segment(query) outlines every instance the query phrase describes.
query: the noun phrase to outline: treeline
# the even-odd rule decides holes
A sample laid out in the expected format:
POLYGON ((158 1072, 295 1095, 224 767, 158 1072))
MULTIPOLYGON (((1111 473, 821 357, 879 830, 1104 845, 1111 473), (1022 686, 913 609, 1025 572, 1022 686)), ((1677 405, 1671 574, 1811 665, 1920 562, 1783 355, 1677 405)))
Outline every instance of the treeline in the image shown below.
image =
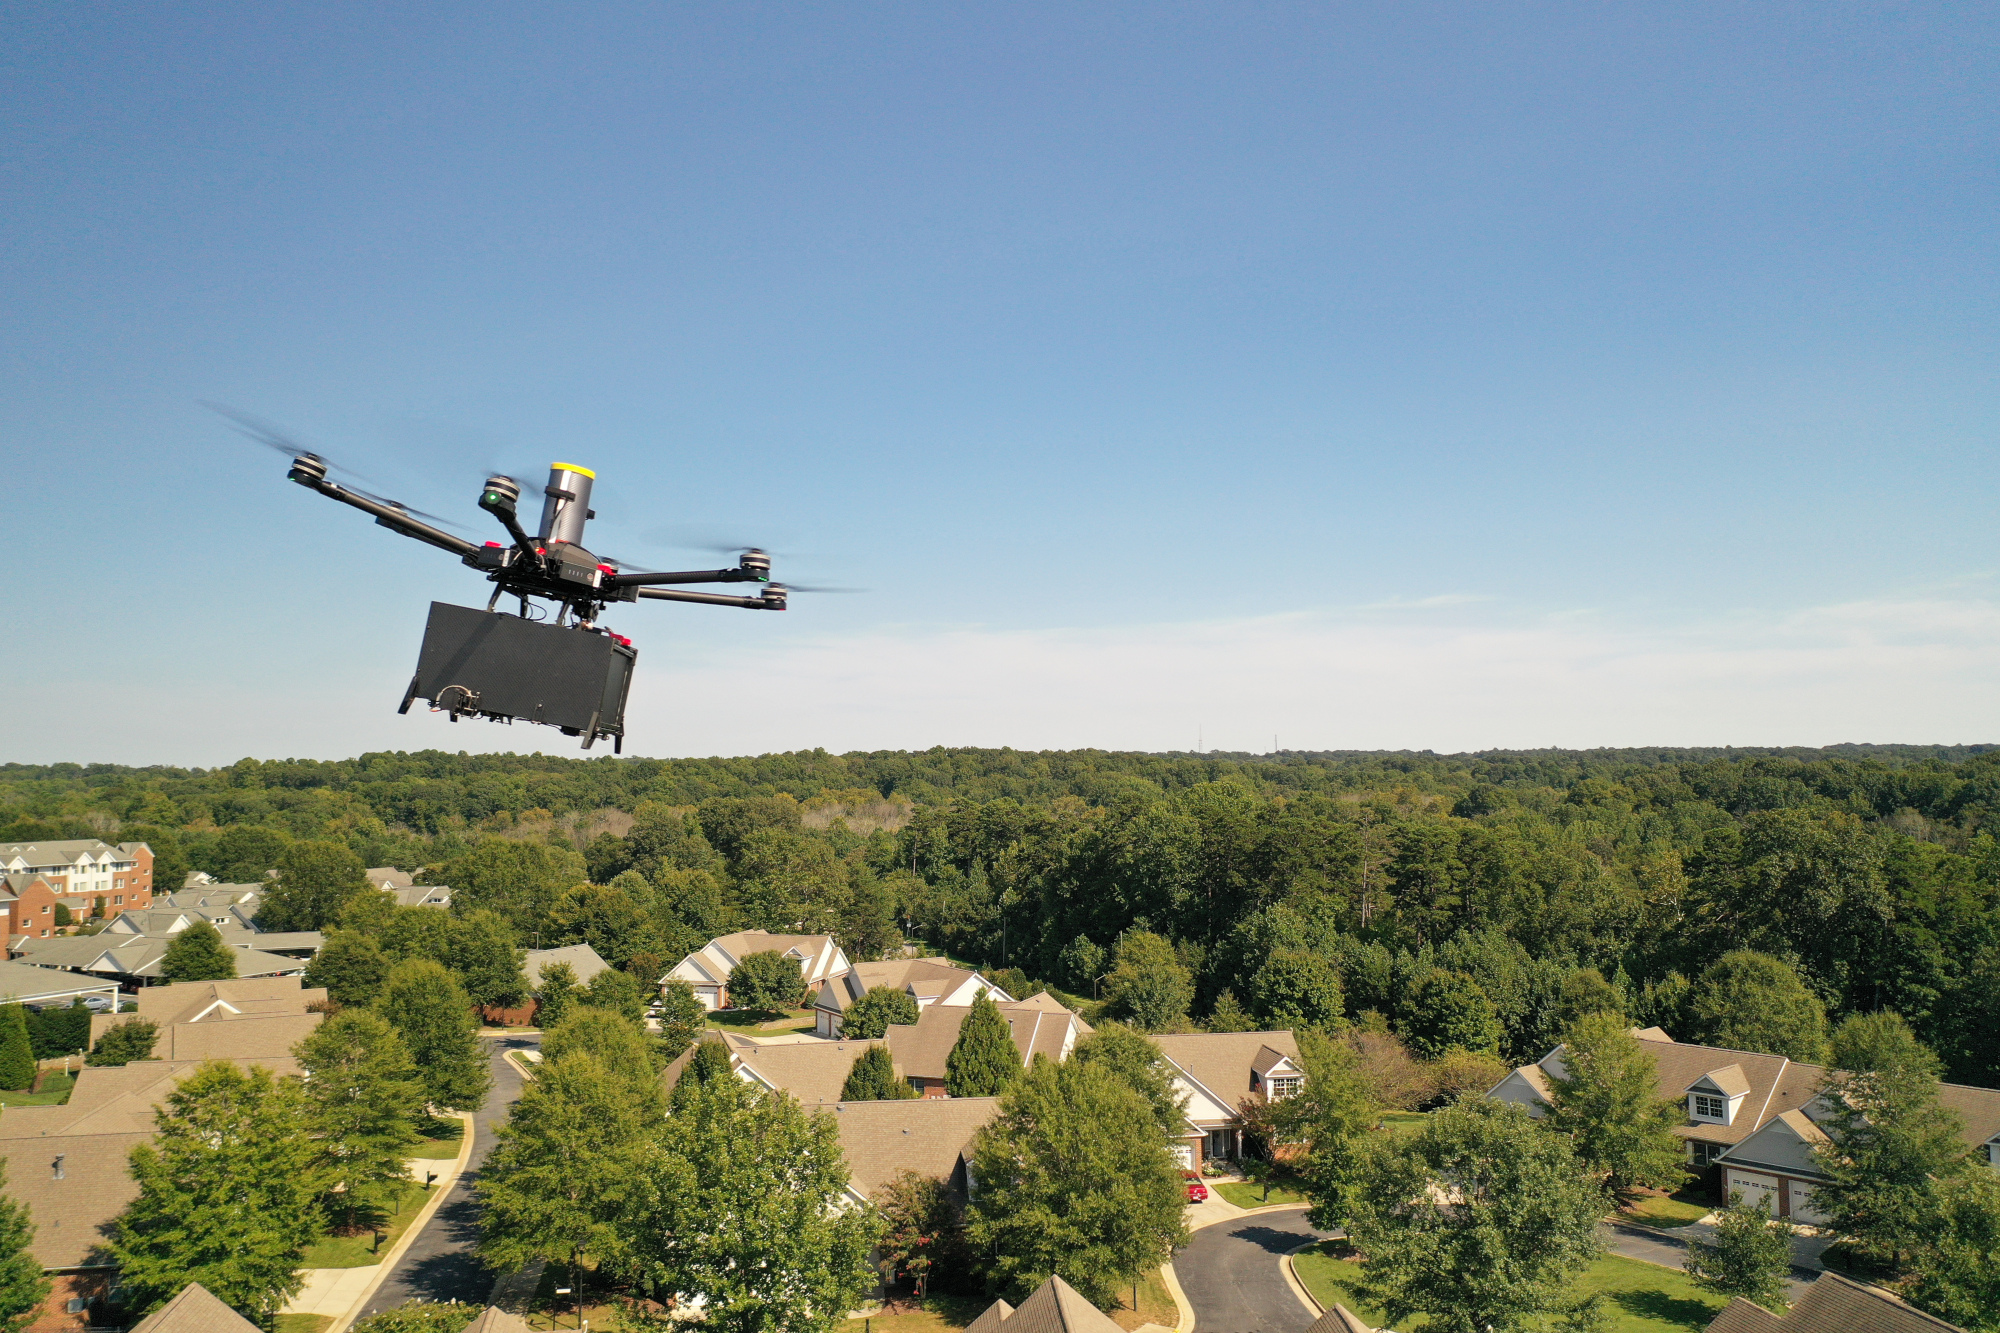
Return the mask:
POLYGON ((637 974, 728 928, 835 932, 854 957, 877 956, 910 934, 954 956, 1080 997, 1109 994, 1122 943, 1138 934, 1163 939, 1188 992, 1179 1014, 1151 1015, 1147 1025, 1288 1021, 1312 1027, 1372 1013, 1420 1050, 1483 1049, 1513 1061, 1536 1058, 1603 987, 1623 1012, 1689 1040, 1732 1032, 1711 998, 1724 983, 1774 996, 1799 987, 1820 1012, 1791 1054, 1815 1054, 1812 1027, 1884 1008, 1904 1014, 1960 1081, 2000 1080, 2000 748, 1852 746, 1820 750, 1632 750, 1575 752, 1184 755, 949 750, 680 760, 393 753, 331 763, 247 761, 216 771, 13 765, 0 768, 0 837, 145 836, 159 855, 162 884, 193 867, 232 881, 257 879, 302 840, 342 843, 366 864, 399 864, 456 887, 458 913, 493 910, 527 947, 586 941, 637 974), (852 822, 831 815, 892 799, 898 819, 852 822), (1763 962, 1723 961, 1744 949, 1779 963, 1776 977, 1763 962))

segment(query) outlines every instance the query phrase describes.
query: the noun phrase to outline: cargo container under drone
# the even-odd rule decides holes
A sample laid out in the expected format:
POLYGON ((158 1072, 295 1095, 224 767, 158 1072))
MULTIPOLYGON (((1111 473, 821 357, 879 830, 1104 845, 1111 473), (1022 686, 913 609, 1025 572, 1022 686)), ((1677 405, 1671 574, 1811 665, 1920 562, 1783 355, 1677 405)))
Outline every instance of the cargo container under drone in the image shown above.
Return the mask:
POLYGON ((488 477, 477 503, 503 526, 509 541, 476 543, 422 521, 429 517, 398 502, 329 479, 327 459, 299 448, 267 424, 218 406, 247 436, 292 457, 288 479, 371 515, 380 526, 443 550, 484 574, 494 587, 484 609, 432 602, 419 659, 398 711, 405 714, 417 700, 451 716, 554 726, 590 748, 599 737, 611 737, 615 752, 622 752, 625 705, 637 656, 630 640, 597 623, 610 604, 652 599, 759 610, 785 611, 789 588, 770 581, 770 557, 760 548, 741 548, 735 567, 673 572, 626 572, 583 546, 595 472, 560 461, 550 467, 538 531, 532 538, 519 523, 520 481, 502 474, 488 477), (668 585, 755 583, 756 596, 736 596, 680 590, 668 585), (517 611, 498 610, 504 600, 516 603, 517 611))

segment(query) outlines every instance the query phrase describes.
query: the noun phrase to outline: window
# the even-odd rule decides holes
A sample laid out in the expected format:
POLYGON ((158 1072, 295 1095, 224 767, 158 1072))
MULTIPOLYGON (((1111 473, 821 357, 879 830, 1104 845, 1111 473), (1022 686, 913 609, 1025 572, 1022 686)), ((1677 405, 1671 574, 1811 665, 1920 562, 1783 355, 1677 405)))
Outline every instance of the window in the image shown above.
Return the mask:
POLYGON ((1302 1084, 1302 1077, 1298 1075, 1276 1075, 1268 1079, 1268 1096, 1271 1101, 1281 1100, 1295 1095, 1300 1091, 1302 1084))
POLYGON ((1692 1113, 1695 1118, 1717 1121, 1727 1121, 1727 1100, 1719 1095, 1696 1093, 1692 1095, 1692 1113))
POLYGON ((1690 1145, 1692 1152, 1692 1164, 1698 1169, 1705 1169, 1716 1161, 1726 1149, 1723 1145, 1697 1141, 1692 1141, 1690 1145))

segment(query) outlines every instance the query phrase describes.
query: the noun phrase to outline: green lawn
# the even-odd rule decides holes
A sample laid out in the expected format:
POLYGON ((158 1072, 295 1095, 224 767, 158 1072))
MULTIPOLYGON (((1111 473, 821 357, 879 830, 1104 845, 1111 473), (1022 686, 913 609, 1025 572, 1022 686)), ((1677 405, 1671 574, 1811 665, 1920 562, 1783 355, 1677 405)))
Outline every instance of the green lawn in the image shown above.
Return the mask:
POLYGON ((46 1106, 59 1105, 66 1102, 75 1083, 76 1075, 53 1072, 43 1076, 40 1089, 34 1092, 18 1091, 0 1091, 0 1106, 46 1106))
POLYGON ((301 1268, 348 1268, 374 1265, 390 1250, 421 1209, 436 1192, 412 1183, 400 1192, 396 1210, 383 1231, 378 1254, 372 1231, 355 1236, 325 1236, 308 1249, 301 1264, 301 1268))
MULTIPOLYGON (((422 1139, 408 1155, 415 1159, 432 1159, 451 1160, 457 1157, 461 1146, 462 1136, 462 1132, 451 1136, 435 1136, 422 1139)), ((459 1123, 447 1121, 443 1123, 455 1125, 459 1123)))
POLYGON ((1271 1182, 1268 1200, 1264 1196, 1264 1188, 1260 1185, 1248 1182, 1208 1182, 1211 1190, 1232 1204, 1245 1209, 1306 1202, 1307 1198, 1295 1177, 1286 1177, 1271 1182))
POLYGON ((277 1317, 275 1328, 277 1333, 322 1333, 331 1326, 334 1321, 332 1316, 305 1314, 282 1314, 277 1317))
POLYGON ((1418 1112, 1386 1112, 1381 1118, 1381 1127, 1390 1133, 1398 1136, 1415 1133, 1427 1123, 1429 1118, 1427 1114, 1418 1112))
POLYGON ((813 1028, 815 1021, 814 1011, 810 1009, 795 1009, 777 1012, 757 1010, 743 1011, 711 1011, 708 1016, 710 1026, 748 1034, 793 1031, 813 1028))
MULTIPOLYGON (((939 1296, 892 1307, 896 1312, 851 1319, 838 1327, 837 1333, 945 1333, 964 1328, 991 1306, 991 1299, 981 1297, 939 1296)), ((1135 1311, 1130 1304, 1133 1290, 1130 1283, 1121 1288, 1116 1305, 1104 1311, 1121 1329, 1133 1330, 1149 1322, 1171 1329, 1178 1323, 1179 1311, 1158 1270, 1152 1271, 1138 1286, 1139 1305, 1135 1311)))
POLYGON ((1669 1196, 1642 1196, 1620 1215, 1642 1224, 1662 1228, 1677 1228, 1693 1224, 1717 1206, 1707 1199, 1705 1192, 1684 1190, 1669 1196))
MULTIPOLYGON (((1602 1256, 1585 1271, 1579 1285, 1581 1291, 1606 1295, 1604 1333, 1701 1333, 1726 1302, 1700 1289, 1683 1273, 1619 1256, 1602 1256)), ((1297 1256, 1296 1267, 1301 1280, 1324 1306, 1338 1302, 1374 1326, 1387 1322, 1381 1310, 1356 1293, 1362 1267, 1353 1261, 1336 1258, 1322 1245, 1297 1256)), ((1404 1333, 1425 1328, 1426 1321, 1419 1317, 1396 1326, 1404 1333)))

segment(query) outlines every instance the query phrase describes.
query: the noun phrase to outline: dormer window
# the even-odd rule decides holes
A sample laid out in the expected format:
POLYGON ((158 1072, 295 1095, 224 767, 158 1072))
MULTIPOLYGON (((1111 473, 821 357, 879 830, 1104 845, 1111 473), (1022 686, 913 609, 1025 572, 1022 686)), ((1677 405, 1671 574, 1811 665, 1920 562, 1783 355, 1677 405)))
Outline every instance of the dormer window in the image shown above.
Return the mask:
POLYGON ((1693 1118, 1721 1123, 1727 1123, 1727 1099, 1718 1094, 1694 1093, 1691 1097, 1691 1111, 1693 1118))
POLYGON ((1298 1094, 1302 1087, 1302 1076, 1295 1074, 1275 1074, 1267 1080, 1267 1095, 1270 1101, 1282 1100, 1298 1094))

